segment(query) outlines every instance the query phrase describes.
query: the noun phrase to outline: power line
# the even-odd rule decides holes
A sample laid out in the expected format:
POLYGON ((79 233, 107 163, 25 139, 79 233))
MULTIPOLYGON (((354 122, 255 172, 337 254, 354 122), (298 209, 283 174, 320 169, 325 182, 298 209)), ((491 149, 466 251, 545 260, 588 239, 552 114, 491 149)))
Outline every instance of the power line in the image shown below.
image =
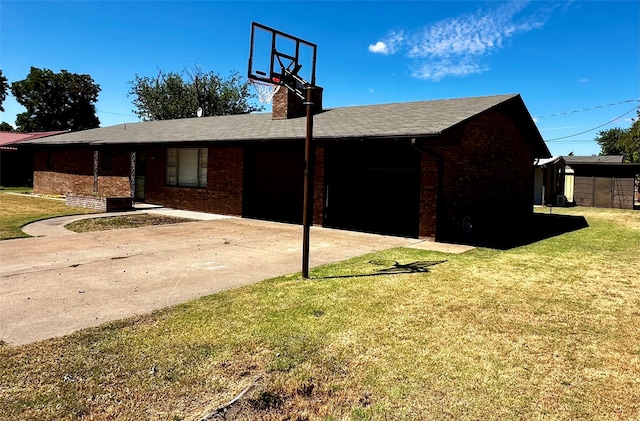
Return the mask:
POLYGON ((590 143, 595 143, 594 139, 584 139, 580 140, 568 140, 554 141, 553 143, 554 145, 563 144, 571 144, 590 143))
POLYGON ((106 111, 98 110, 95 111, 98 113, 107 114, 124 116, 133 117, 136 115, 130 113, 130 114, 119 113, 106 111))
POLYGON ((554 141, 568 138, 584 134, 602 127, 607 125, 621 118, 639 108, 639 106, 635 106, 635 107, 621 115, 605 123, 593 128, 574 134, 566 136, 550 139, 544 140, 548 142, 550 141, 554 141))
POLYGON ((544 115, 535 117, 537 120, 542 118, 559 116, 588 111, 614 106, 627 103, 634 102, 640 102, 640 99, 631 99, 613 103, 603 105, 599 105, 581 109, 551 114, 544 115))

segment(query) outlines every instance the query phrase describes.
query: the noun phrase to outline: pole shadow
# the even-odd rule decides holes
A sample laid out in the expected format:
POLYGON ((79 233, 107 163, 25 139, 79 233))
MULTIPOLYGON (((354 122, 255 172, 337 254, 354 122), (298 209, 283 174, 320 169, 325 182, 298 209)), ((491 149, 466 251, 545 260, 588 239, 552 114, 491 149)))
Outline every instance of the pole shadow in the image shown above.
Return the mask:
POLYGON ((433 261, 417 261, 404 264, 395 261, 373 260, 368 263, 377 266, 387 266, 372 273, 330 276, 313 278, 311 278, 316 280, 329 279, 341 279, 361 277, 369 277, 385 275, 398 274, 427 273, 430 271, 430 267, 447 262, 447 260, 433 261))

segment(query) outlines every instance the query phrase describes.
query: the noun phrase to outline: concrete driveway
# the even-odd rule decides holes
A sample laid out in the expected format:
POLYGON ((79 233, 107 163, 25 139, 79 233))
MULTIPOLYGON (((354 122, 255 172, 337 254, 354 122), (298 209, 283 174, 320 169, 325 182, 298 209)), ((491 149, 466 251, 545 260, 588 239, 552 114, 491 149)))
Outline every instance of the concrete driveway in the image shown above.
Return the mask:
MULTIPOLYGON (((272 277, 300 271, 302 227, 294 225, 237 218, 223 218, 170 225, 77 234, 61 229, 64 219, 42 222, 39 226, 51 225, 43 231, 60 235, 0 241, 0 340, 12 344, 23 344, 63 335, 83 328, 100 325, 105 322, 140 314, 272 277)), ((311 233, 310 267, 316 266, 391 247, 408 246, 442 249, 443 245, 419 240, 319 228, 313 227, 311 233)))

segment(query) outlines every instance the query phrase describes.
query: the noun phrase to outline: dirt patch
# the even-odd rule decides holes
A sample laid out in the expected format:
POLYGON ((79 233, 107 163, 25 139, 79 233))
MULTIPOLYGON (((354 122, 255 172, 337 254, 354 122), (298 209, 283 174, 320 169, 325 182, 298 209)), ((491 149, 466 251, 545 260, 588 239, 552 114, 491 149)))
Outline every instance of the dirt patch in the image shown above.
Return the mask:
POLYGON ((159 225, 174 224, 193 221, 192 219, 161 215, 143 214, 131 215, 85 219, 67 224, 64 228, 78 233, 96 231, 101 231, 117 229, 134 228, 159 225))

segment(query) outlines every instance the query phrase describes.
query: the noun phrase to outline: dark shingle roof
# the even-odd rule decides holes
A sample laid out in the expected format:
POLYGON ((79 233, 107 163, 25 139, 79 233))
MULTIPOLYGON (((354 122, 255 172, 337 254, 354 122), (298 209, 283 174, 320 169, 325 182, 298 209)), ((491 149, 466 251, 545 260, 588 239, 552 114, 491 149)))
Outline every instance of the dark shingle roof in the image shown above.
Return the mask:
POLYGON ((565 161, 568 165, 577 164, 588 164, 611 163, 623 163, 623 156, 613 155, 609 155, 605 156, 564 156, 565 161))
MULTIPOLYGON (((388 138, 437 135, 485 111, 515 99, 520 101, 522 111, 530 123, 528 129, 536 142, 542 144, 545 151, 549 153, 518 94, 374 105, 345 107, 327 110, 314 116, 314 139, 389 137, 388 138)), ((306 135, 306 121, 305 117, 285 120, 271 120, 271 113, 262 113, 132 123, 69 133, 30 142, 27 144, 51 145, 91 144, 100 145, 188 142, 280 140, 301 139, 306 135)))

